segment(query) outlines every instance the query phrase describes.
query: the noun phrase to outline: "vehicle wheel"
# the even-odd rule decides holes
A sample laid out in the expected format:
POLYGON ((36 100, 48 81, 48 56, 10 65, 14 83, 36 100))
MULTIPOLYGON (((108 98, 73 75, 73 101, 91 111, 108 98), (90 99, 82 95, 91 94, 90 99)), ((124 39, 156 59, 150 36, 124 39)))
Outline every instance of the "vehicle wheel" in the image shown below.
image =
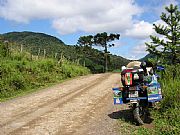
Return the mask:
POLYGON ((135 106, 133 112, 134 118, 136 121, 138 125, 143 125, 147 118, 147 114, 146 111, 147 113, 146 109, 140 106, 135 106))

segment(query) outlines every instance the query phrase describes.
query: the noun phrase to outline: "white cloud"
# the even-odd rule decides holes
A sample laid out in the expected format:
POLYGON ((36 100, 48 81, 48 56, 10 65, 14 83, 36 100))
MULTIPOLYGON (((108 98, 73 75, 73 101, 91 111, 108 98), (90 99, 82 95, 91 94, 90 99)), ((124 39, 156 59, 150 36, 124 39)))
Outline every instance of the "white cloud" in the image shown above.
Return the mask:
MULTIPOLYGON (((146 42, 149 43, 153 41, 149 38, 148 37, 149 37, 150 33, 147 35, 149 36, 145 38, 145 35, 144 38, 145 39, 139 40, 138 40, 136 44, 133 46, 131 50, 129 50, 128 54, 130 55, 128 56, 127 57, 127 58, 135 60, 133 59, 139 59, 147 55, 149 53, 145 50, 147 50, 147 48, 145 44, 146 42)), ((160 40, 169 41, 168 39, 163 36, 158 34, 154 31, 151 33, 151 35, 154 35, 160 38, 160 40)), ((156 24, 167 25, 161 20, 157 20, 157 21, 153 23, 156 24)), ((156 49, 161 50, 162 50, 162 46, 160 46, 156 49)), ((138 38, 137 35, 136 38, 138 38)))
POLYGON ((138 55, 142 55, 147 54, 146 49, 147 49, 145 43, 143 43, 138 45, 132 49, 132 53, 138 55))
POLYGON ((155 32, 153 24, 156 24, 158 27, 158 25, 162 25, 167 26, 167 24, 161 20, 158 20, 152 23, 147 22, 143 21, 141 21, 137 22, 132 25, 132 28, 126 30, 125 32, 125 36, 138 39, 143 40, 147 39, 150 35, 154 35, 161 36, 159 35, 155 32))
POLYGON ((72 17, 70 18, 66 19, 68 18, 56 19, 55 19, 52 24, 53 28, 57 30, 59 32, 57 33, 63 34, 74 33, 78 31, 83 30, 82 28, 82 24, 85 24, 86 22, 87 21, 83 19, 85 18, 79 17, 72 17))
POLYGON ((110 32, 122 32, 131 27, 133 23, 133 16, 138 15, 143 11, 139 6, 135 4, 134 0, 93 0, 89 1, 81 0, 4 0, 3 4, 0 4, 0 17, 13 21, 21 23, 27 23, 32 20, 37 19, 48 19, 52 20, 52 26, 61 34, 66 34, 73 33, 78 31, 93 32, 101 32, 105 31, 110 32))
POLYGON ((133 25, 131 29, 127 29, 125 32, 125 35, 129 37, 132 37, 141 39, 145 39, 156 32, 154 31, 153 26, 152 24, 148 22, 141 21, 139 22, 138 22, 134 24, 133 25))
POLYGON ((136 59, 137 60, 147 55, 148 53, 146 50, 147 48, 145 44, 145 42, 150 42, 150 39, 145 39, 140 41, 136 44, 138 45, 133 46, 131 50, 130 49, 128 58, 131 59, 135 60, 136 59))
MULTIPOLYGON (((153 23, 152 23, 146 22, 142 20, 143 21, 137 21, 133 23, 132 28, 126 30, 125 32, 125 36, 132 37, 138 39, 145 39, 149 37, 149 35, 157 35, 154 29, 153 28, 153 23)), ((161 14, 165 9, 165 7, 170 5, 171 4, 178 5, 178 0, 158 0, 160 1, 155 0, 151 0, 145 7, 141 7, 144 9, 144 12, 150 12, 148 13, 152 12, 153 15, 158 14, 159 17, 161 14), (155 5, 157 6, 154 6, 155 5)), ((159 24, 167 26, 162 20, 158 20, 154 22, 155 24, 159 24)))

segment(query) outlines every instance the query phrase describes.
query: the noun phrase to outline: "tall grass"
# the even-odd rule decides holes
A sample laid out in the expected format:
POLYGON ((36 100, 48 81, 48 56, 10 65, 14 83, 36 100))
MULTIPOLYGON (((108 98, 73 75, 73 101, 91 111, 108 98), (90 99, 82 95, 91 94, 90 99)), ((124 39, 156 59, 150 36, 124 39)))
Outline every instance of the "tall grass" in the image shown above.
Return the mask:
POLYGON ((26 53, 27 52, 23 53, 14 52, 10 57, 1 57, 0 66, 0 101, 4 100, 5 99, 10 98, 22 93, 36 89, 40 87, 48 85, 48 84, 58 82, 65 79, 90 73, 89 69, 85 67, 81 66, 76 63, 73 63, 65 59, 64 58, 60 65, 57 60, 48 58, 44 59, 33 60, 30 58, 30 54, 26 53))
POLYGON ((180 65, 175 66, 177 67, 172 66, 168 66, 166 70, 166 72, 164 76, 161 80, 160 82, 161 82, 164 98, 160 104, 159 109, 154 112, 155 118, 156 129, 159 134, 175 134, 179 135, 180 133, 180 65), (173 81, 173 68, 176 68, 176 76, 173 81))

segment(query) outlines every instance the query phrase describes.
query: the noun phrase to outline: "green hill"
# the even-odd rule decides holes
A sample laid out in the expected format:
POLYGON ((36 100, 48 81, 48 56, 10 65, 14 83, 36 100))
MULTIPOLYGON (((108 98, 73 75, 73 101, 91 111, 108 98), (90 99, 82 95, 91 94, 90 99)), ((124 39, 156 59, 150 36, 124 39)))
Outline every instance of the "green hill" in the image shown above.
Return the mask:
POLYGON ((42 33, 26 32, 27 31, 23 32, 13 32, 2 34, 2 36, 6 39, 7 39, 12 42, 16 42, 24 44, 28 43, 31 44, 36 43, 33 41, 31 40, 42 41, 40 42, 36 42, 39 46, 40 45, 43 43, 48 44, 53 43, 60 44, 64 44, 61 40, 57 38, 50 35, 49 35, 42 33))
POLYGON ((146 56, 138 60, 143 61, 145 61, 149 59, 150 58, 154 58, 156 57, 152 54, 147 54, 146 56))
POLYGON ((44 49, 46 50, 46 54, 49 56, 53 55, 55 53, 68 52, 66 51, 70 49, 68 48, 73 48, 66 45, 59 39, 50 35, 45 34, 43 33, 25 32, 9 32, 11 33, 6 33, 1 35, 1 36, 3 39, 4 40, 8 40, 6 41, 12 42, 16 44, 17 45, 15 46, 20 48, 20 45, 23 45, 23 49, 27 50, 25 51, 31 51, 34 55, 38 55, 37 54, 40 48, 40 53, 41 55, 44 51, 44 49))
MULTIPOLYGON (((74 46, 70 45, 66 45, 64 42, 57 38, 50 35, 49 35, 42 33, 29 32, 25 31, 26 32, 13 32, 7 33, 0 35, 3 40, 6 40, 12 43, 14 43, 13 44, 12 48, 16 48, 20 49, 23 45, 23 50, 27 51, 33 54, 34 55, 39 55, 43 56, 45 52, 47 57, 56 57, 58 60, 62 55, 66 58, 72 61, 79 61, 80 65, 84 65, 90 69, 91 69, 91 71, 95 73, 104 71, 104 66, 103 68, 104 62, 104 56, 102 52, 96 49, 85 47, 74 46)), ((112 71, 116 69, 120 69, 122 65, 125 65, 130 61, 120 56, 112 55, 110 53, 109 58, 109 70, 112 71)))

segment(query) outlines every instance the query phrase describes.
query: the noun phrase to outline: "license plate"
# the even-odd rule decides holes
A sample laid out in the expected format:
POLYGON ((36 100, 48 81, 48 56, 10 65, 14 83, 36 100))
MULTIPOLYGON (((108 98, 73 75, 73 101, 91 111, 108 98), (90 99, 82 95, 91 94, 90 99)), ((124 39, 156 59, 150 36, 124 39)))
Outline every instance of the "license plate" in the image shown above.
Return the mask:
POLYGON ((129 87, 129 90, 131 90, 135 91, 137 89, 135 85, 134 87, 129 87))
POLYGON ((129 94, 129 98, 138 97, 138 91, 130 91, 129 94))

